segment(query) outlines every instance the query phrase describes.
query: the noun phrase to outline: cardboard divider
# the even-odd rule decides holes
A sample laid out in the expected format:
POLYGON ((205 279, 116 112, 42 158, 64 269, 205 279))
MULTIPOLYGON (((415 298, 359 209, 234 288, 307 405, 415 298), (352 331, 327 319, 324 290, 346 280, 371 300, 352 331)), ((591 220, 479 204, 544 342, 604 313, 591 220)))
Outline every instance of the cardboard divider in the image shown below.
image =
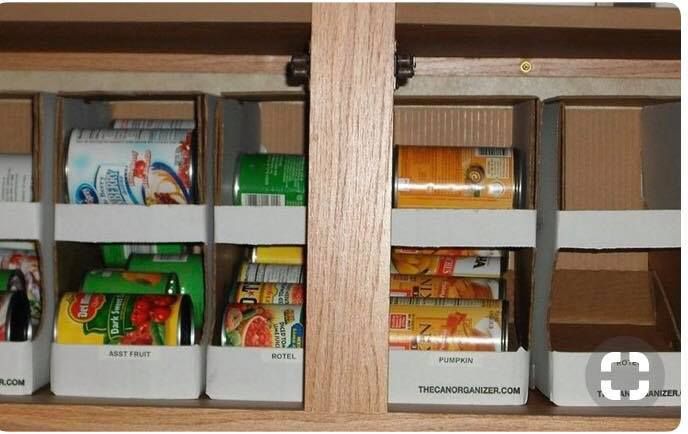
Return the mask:
POLYGON ((220 336, 222 332, 224 311, 228 301, 228 291, 234 283, 241 263, 247 256, 247 246, 224 244, 216 244, 216 263, 214 281, 215 292, 214 307, 214 321, 212 342, 207 349, 206 393, 212 399, 225 401, 229 407, 245 407, 301 408, 303 404, 303 349, 243 348, 220 346, 220 336))
MULTIPOLYGON (((202 394, 205 375, 205 347, 210 341, 214 303, 209 304, 211 288, 207 265, 209 261, 209 249, 203 244, 202 251, 204 256, 206 295, 206 309, 203 330, 196 330, 196 344, 189 346, 86 345, 59 344, 53 341, 51 356, 51 390, 59 396, 160 399, 196 399, 202 394), (122 378, 129 379, 123 382, 122 378)), ((57 273, 57 297, 66 292, 80 290, 84 276, 89 270, 104 268, 99 244, 95 243, 57 241, 56 245, 57 273)))
POLYGON ((53 285, 54 265, 54 249, 52 175, 54 148, 52 144, 54 135, 56 102, 54 95, 44 94, 14 95, 8 96, 9 105, 3 104, 8 101, 0 97, 0 130, 5 130, 1 153, 32 153, 33 203, 13 203, 0 207, 0 214, 9 218, 3 222, 6 232, 0 228, 0 240, 34 240, 39 261, 39 271, 41 279, 41 316, 38 325, 33 328, 31 342, 3 342, 0 347, 0 395, 29 395, 49 382, 50 348, 55 301, 53 285))
POLYGON ((206 126, 209 100, 205 95, 194 93, 166 93, 160 94, 138 93, 83 93, 79 94, 63 94, 59 96, 57 116, 57 136, 58 144, 56 164, 55 193, 57 198, 56 213, 56 239, 67 241, 96 241, 125 242, 133 239, 139 242, 207 242, 207 230, 204 225, 207 220, 207 188, 209 176, 206 168, 208 147, 206 126), (110 128, 114 119, 193 119, 196 123, 194 142, 195 158, 194 178, 196 203, 188 205, 156 205, 152 206, 118 205, 114 208, 101 205, 79 205, 69 204, 67 199, 65 165, 67 155, 69 135, 74 128, 110 128), (122 218, 114 219, 106 218, 115 213, 122 218), (109 225, 98 224, 104 219, 108 219, 109 225), (131 221, 139 222, 132 226, 131 221))
POLYGON ((508 303, 508 346, 506 352, 413 351, 389 350, 389 386, 388 398, 391 411, 420 411, 431 410, 443 405, 524 405, 527 400, 530 369, 529 332, 531 302, 533 249, 522 248, 509 250, 506 269, 503 275, 505 287, 504 295, 508 303))
POLYGON ((646 406, 678 405, 680 385, 679 326, 675 316, 680 295, 680 267, 678 263, 680 232, 680 205, 678 179, 680 172, 680 104, 676 99, 654 98, 572 98, 553 99, 545 104, 538 196, 538 228, 535 297, 533 317, 535 370, 537 387, 558 405, 582 406, 599 405, 646 406), (605 354, 615 351, 625 354, 640 352, 651 360, 649 395, 641 400, 628 399, 629 391, 623 391, 621 400, 607 400, 597 386, 588 384, 594 376, 589 365, 605 354))
POLYGON ((216 114, 217 132, 217 146, 215 200, 215 240, 220 243, 249 244, 305 244, 305 207, 233 207, 233 193, 237 159, 241 153, 268 153, 307 154, 308 111, 302 92, 281 94, 227 94, 219 101, 216 114), (282 222, 278 227, 271 223, 275 221, 282 222))

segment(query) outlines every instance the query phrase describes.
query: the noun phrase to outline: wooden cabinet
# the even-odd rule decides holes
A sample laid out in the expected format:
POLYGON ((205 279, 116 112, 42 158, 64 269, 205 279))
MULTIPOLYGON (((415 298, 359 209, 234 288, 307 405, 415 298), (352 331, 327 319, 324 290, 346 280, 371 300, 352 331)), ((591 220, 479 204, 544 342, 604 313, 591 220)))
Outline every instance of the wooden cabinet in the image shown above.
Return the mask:
POLYGON ((533 389, 527 405, 520 407, 453 407, 430 413, 387 412, 387 338, 394 96, 535 96, 542 99, 562 95, 629 95, 674 96, 680 93, 680 26, 678 9, 503 5, 329 4, 222 4, 40 5, 0 5, 0 89, 52 92, 193 91, 211 94, 290 91, 284 72, 291 55, 309 52, 308 114, 309 197, 307 215, 308 293, 303 410, 248 409, 203 397, 192 401, 146 401, 62 398, 53 396, 47 388, 30 397, 1 397, 2 429, 240 430, 257 428, 271 430, 555 430, 559 429, 634 430, 668 430, 677 426, 680 415, 678 408, 558 408, 533 389), (416 56, 415 77, 395 91, 395 52, 416 56))

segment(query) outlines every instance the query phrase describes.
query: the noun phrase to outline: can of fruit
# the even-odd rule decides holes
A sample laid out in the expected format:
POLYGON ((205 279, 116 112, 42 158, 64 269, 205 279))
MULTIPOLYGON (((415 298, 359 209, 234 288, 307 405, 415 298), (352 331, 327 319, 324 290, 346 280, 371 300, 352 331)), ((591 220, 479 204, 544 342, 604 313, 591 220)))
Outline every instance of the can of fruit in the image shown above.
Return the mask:
POLYGON ((133 272, 151 272, 171 274, 175 274, 178 279, 179 289, 179 293, 189 295, 193 304, 194 312, 194 323, 195 327, 200 329, 203 325, 205 309, 205 280, 202 254, 183 254, 177 255, 157 254, 134 254, 130 257, 128 269, 133 272))
POLYGON ((21 291, 25 291, 26 287, 25 280, 23 275, 19 270, 14 270, 0 269, 0 293, 5 292, 21 291))
POLYGON ((127 204, 142 205, 165 204, 188 204, 194 202, 195 192, 195 161, 192 147, 193 133, 187 130, 154 130, 74 129, 70 135, 65 172, 67 182, 68 202, 79 204, 127 204))
POLYGON ((507 350, 508 328, 507 302, 499 300, 470 300, 391 298, 389 320, 389 349, 453 351, 494 351, 499 352, 507 350))
POLYGON ((91 270, 85 275, 82 285, 82 291, 89 293, 128 294, 179 294, 179 279, 175 273, 145 272, 139 272, 119 270, 104 269, 102 270, 91 270))
POLYGON ((260 206, 304 206, 306 202, 306 170, 305 157, 298 155, 274 154, 241 154, 237 159, 234 181, 233 196, 235 205, 260 206))
POLYGON ((191 301, 187 295, 144 295, 122 294, 100 294, 77 292, 67 292, 62 295, 58 307, 54 331, 54 341, 59 344, 122 345, 160 345, 175 346, 195 344, 195 334, 191 301))
POLYGON ((21 248, 21 250, 15 250, 0 248, 0 268, 7 270, 19 270, 23 276, 26 292, 30 307, 30 314, 33 326, 37 326, 40 321, 42 309, 41 292, 41 281, 39 265, 39 259, 35 251, 35 245, 32 243, 25 244, 21 243, 12 244, 3 242, 2 247, 14 247, 21 248), (32 250, 28 250, 29 244, 32 250))
POLYGON ((261 283, 265 282, 272 283, 303 283, 303 267, 299 265, 258 264, 244 262, 241 265, 237 279, 238 282, 257 282, 261 283))
POLYGON ((423 275, 436 276, 448 276, 482 278, 499 278, 502 272, 502 258, 496 257, 463 257, 441 256, 417 255, 393 255, 391 261, 391 274, 423 275))
POLYGON ((497 300, 503 298, 503 289, 502 280, 494 279, 478 279, 447 276, 443 277, 435 276, 391 274, 390 279, 390 296, 393 297, 467 299, 493 299, 497 300))
POLYGON ((31 202, 33 197, 32 184, 32 159, 31 155, 18 154, 0 154, 0 202, 31 202))
POLYGON ((303 248, 299 246, 255 246, 250 250, 249 259, 251 263, 270 264, 295 265, 302 265, 304 261, 303 258, 303 248))
POLYGON ((397 146, 394 153, 393 206, 400 208, 474 208, 493 209, 518 208, 523 206, 523 185, 520 155, 515 148, 481 147, 407 146, 397 146))
POLYGON ((196 126, 194 120, 180 119, 119 119, 113 121, 112 126, 113 129, 170 129, 193 130, 196 126))
POLYGON ((444 256, 465 257, 481 256, 484 257, 500 257, 504 256, 504 252, 502 250, 490 249, 477 249, 455 248, 426 248, 404 247, 392 247, 392 255, 401 255, 405 254, 416 255, 444 256))
POLYGON ((223 327, 221 335, 221 345, 225 346, 242 347, 297 348, 303 348, 304 336, 303 307, 299 305, 288 305, 244 304, 233 303, 226 307, 223 317, 223 327))
POLYGON ((231 290, 229 300, 232 303, 282 304, 288 304, 299 305, 304 303, 305 289, 303 284, 293 283, 268 283, 240 282, 231 290))
POLYGON ((105 267, 114 268, 122 268, 126 266, 131 254, 162 254, 179 255, 185 253, 186 249, 185 245, 172 243, 150 244, 129 244, 109 243, 100 245, 105 267))
POLYGON ((31 314, 29 301, 24 291, 8 292, 0 294, 0 342, 10 341, 13 342, 21 342, 31 340, 33 328, 31 321, 31 314))

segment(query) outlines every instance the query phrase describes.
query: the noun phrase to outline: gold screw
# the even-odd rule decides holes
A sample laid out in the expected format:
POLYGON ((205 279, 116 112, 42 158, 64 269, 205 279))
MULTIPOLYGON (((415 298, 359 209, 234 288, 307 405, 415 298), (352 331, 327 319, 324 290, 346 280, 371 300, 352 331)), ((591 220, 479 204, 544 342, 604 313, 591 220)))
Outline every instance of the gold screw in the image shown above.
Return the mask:
POLYGON ((527 60, 523 60, 520 64, 519 67, 520 71, 525 74, 531 73, 533 66, 531 62, 527 60))

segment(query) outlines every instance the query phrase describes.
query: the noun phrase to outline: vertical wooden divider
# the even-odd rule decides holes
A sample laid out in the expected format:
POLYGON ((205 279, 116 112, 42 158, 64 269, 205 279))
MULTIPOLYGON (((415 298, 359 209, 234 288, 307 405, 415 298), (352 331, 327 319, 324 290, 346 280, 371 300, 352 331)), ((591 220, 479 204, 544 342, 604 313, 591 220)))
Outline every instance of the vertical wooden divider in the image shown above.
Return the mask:
POLYGON ((387 407, 389 258, 390 249, 392 132, 394 77, 394 41, 395 4, 316 4, 312 11, 308 223, 308 277, 304 407, 306 411, 325 413, 384 413, 387 407))

